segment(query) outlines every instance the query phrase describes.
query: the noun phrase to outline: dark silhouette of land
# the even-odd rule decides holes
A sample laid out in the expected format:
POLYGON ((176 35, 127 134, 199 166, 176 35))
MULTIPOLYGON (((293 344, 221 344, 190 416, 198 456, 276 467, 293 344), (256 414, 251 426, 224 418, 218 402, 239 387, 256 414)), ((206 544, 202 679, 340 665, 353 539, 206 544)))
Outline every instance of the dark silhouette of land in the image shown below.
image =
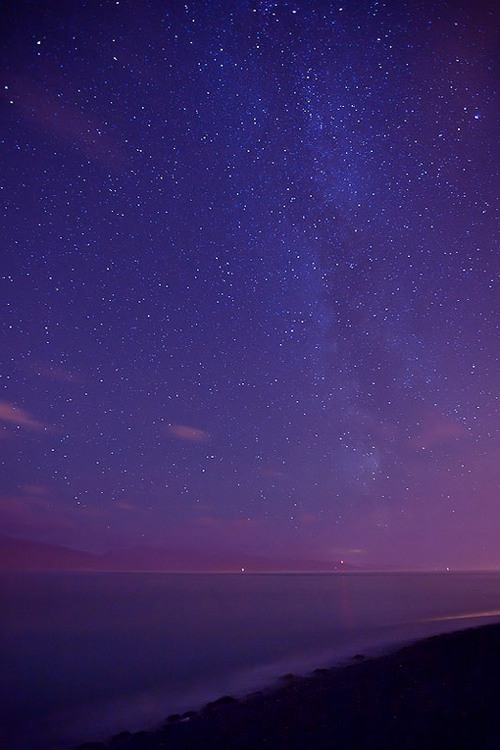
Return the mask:
POLYGON ((104 743, 85 743, 80 749, 145 750, 204 750, 211 748, 226 750, 384 750, 498 750, 500 746, 500 625, 495 624, 425 639, 391 654, 371 659, 359 655, 347 666, 318 670, 310 676, 299 679, 287 674, 279 687, 251 695, 242 701, 226 696, 195 713, 171 716, 164 726, 154 731, 131 734, 125 731, 104 743))
POLYGON ((0 534, 0 570, 21 571, 100 571, 105 572, 124 571, 211 572, 325 572, 366 570, 336 560, 328 561, 323 560, 246 555, 239 553, 222 552, 217 554, 191 549, 174 549, 167 547, 147 545, 111 550, 102 554, 98 554, 34 540, 14 538, 0 534))

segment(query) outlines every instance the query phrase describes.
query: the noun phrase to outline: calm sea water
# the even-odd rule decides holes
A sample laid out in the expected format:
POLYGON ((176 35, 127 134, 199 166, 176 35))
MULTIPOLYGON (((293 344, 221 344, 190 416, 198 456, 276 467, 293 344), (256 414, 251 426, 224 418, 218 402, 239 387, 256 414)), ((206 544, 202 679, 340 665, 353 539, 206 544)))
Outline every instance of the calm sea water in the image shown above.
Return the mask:
POLYGON ((500 574, 381 574, 177 575, 157 573, 0 574, 0 747, 15 750, 58 750, 86 740, 98 740, 124 729, 136 730, 160 723, 169 713, 196 707, 225 693, 243 693, 271 682, 287 671, 305 672, 343 660, 362 650, 373 650, 434 633, 500 619, 500 574))

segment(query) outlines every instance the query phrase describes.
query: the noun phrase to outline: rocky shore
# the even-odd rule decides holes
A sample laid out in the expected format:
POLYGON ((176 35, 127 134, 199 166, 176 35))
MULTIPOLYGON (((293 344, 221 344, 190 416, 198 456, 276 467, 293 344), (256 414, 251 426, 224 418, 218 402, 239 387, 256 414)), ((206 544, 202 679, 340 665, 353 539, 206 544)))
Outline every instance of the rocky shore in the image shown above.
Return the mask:
POLYGON ((306 677, 284 676, 277 687, 250 695, 240 701, 226 695, 197 712, 171 716, 161 728, 134 734, 124 731, 105 742, 89 742, 79 746, 79 750, 228 750, 358 750, 500 750, 500 625, 495 624, 427 638, 382 657, 368 659, 359 654, 350 664, 318 670, 306 677))

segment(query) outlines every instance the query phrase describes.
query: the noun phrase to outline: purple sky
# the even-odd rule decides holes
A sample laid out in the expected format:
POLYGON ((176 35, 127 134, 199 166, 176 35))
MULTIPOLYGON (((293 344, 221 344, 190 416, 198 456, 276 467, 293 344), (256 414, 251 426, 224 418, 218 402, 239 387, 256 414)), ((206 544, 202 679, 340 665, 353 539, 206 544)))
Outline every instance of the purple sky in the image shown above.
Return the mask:
POLYGON ((495 210, 497 195, 498 49, 494 3, 378 2, 228 2, 31 2, 12 0, 1 4, 1 186, 3 221, 0 284, 0 532, 97 551, 140 542, 209 551, 346 560, 354 565, 500 567, 498 388, 498 264, 495 210))

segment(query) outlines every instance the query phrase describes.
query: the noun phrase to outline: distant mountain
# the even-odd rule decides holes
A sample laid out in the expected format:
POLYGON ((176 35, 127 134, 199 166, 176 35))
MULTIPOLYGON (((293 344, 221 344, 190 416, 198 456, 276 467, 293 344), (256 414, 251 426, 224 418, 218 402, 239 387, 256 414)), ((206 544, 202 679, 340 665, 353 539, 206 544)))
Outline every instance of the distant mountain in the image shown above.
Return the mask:
POLYGON ((98 570, 101 564, 99 556, 82 551, 71 549, 63 546, 39 542, 34 540, 16 539, 0 534, 0 570, 98 570))
POLYGON ((331 562, 304 559, 264 557, 239 553, 207 553, 166 548, 159 546, 140 546, 110 551, 100 555, 33 540, 17 539, 0 534, 0 570, 48 570, 145 571, 196 572, 295 572, 352 571, 358 569, 336 560, 331 562))

